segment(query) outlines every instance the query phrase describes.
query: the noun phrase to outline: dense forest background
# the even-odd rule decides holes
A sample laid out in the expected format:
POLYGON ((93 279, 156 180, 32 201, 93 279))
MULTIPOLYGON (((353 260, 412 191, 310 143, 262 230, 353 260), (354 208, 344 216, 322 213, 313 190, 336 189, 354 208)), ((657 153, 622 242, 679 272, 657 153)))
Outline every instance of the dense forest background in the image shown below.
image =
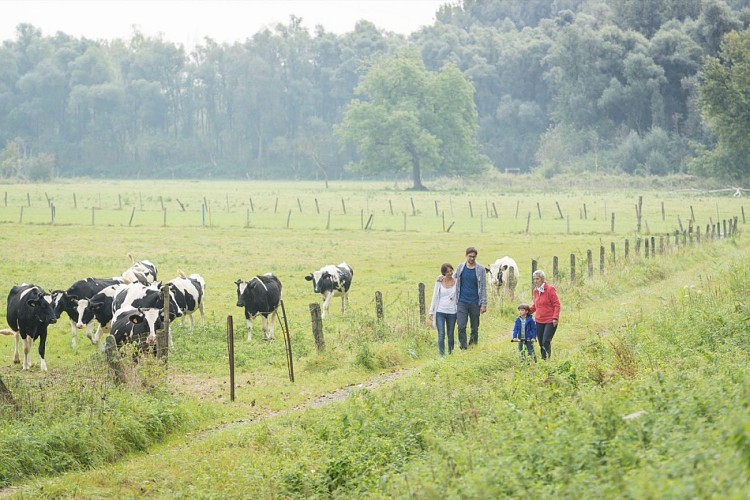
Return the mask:
POLYGON ((436 22, 407 37, 383 31, 364 19, 349 33, 335 36, 320 25, 311 34, 296 18, 232 44, 219 44, 209 38, 191 49, 134 31, 129 40, 81 40, 59 32, 49 36, 28 23, 17 26, 16 39, 2 41, 0 59, 0 178, 34 181, 54 177, 173 178, 331 179, 365 175, 412 176, 417 186, 420 177, 512 169, 538 170, 547 177, 562 172, 598 171, 650 175, 690 173, 747 179, 750 123, 750 0, 465 0, 444 5, 436 14, 436 22))

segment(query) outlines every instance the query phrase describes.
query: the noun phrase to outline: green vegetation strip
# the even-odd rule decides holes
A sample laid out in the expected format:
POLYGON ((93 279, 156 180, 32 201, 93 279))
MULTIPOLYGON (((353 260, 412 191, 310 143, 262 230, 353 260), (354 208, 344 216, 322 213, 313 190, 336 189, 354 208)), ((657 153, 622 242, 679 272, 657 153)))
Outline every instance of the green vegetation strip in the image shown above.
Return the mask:
POLYGON ((750 274, 745 249, 728 243, 721 248, 704 249, 684 258, 652 262, 594 287, 569 288, 568 322, 578 321, 567 337, 554 340, 559 354, 550 363, 521 363, 503 335, 475 350, 423 364, 421 369, 378 391, 362 390, 340 404, 283 415, 196 436, 181 444, 165 444, 142 456, 102 469, 33 483, 19 491, 22 496, 215 497, 291 498, 324 497, 458 497, 481 498, 516 497, 643 497, 702 498, 720 495, 741 499, 750 494, 750 374, 746 356, 750 343, 750 310, 745 296, 750 274))

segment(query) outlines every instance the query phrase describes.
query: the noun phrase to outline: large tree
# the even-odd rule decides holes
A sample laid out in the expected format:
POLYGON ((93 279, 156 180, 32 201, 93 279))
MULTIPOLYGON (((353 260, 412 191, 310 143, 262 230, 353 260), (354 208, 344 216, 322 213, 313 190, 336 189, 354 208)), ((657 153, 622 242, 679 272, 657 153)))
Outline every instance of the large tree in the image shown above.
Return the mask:
POLYGON ((419 56, 409 50, 392 57, 382 57, 375 60, 372 66, 357 88, 360 99, 353 100, 346 109, 342 123, 335 128, 336 135, 343 143, 355 145, 360 161, 349 168, 372 173, 382 172, 411 173, 413 190, 425 190, 421 175, 426 172, 462 175, 479 172, 484 166, 485 160, 478 154, 476 138, 477 114, 473 98, 474 88, 454 65, 446 65, 440 71, 433 73, 427 71, 419 56))
POLYGON ((708 58, 704 67, 700 92, 700 101, 703 114, 718 135, 718 143, 715 149, 702 157, 700 162, 707 173, 734 178, 747 177, 750 172, 749 160, 750 156, 750 29, 742 32, 731 32, 724 38, 719 56, 708 58))

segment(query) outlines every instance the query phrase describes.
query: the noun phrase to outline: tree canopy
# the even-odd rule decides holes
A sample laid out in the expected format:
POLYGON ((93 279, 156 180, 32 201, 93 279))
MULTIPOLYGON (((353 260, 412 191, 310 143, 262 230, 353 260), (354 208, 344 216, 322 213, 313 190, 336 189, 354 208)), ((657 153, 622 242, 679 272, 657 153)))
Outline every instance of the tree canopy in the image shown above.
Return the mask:
POLYGON ((718 143, 714 151, 706 152, 701 158, 700 163, 709 173, 738 179, 750 175, 750 29, 740 32, 732 32, 725 37, 718 57, 711 57, 707 59, 702 75, 702 85, 700 89, 700 101, 704 115, 718 136, 718 143))
POLYGON ((473 87, 455 66, 450 64, 437 72, 428 72, 419 57, 414 52, 404 52, 395 57, 378 57, 355 91, 362 99, 356 99, 347 106, 341 125, 335 128, 336 135, 346 144, 354 144, 360 161, 349 165, 354 170, 372 172, 410 173, 413 190, 425 190, 421 175, 426 171, 443 174, 470 175, 478 172, 485 166, 477 150, 476 135, 477 115, 473 98, 473 87))

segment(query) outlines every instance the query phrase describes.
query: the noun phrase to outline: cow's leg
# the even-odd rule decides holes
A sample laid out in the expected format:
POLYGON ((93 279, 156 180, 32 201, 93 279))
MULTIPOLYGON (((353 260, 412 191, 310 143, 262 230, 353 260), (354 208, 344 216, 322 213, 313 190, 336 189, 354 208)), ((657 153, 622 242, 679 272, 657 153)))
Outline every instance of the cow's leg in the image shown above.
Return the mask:
POLYGON ((246 320, 248 333, 248 337, 247 338, 248 342, 252 340, 252 317, 247 314, 246 315, 246 320))
POLYGON ((33 340, 29 334, 24 340, 24 360, 22 366, 22 370, 26 370, 30 369, 31 365, 30 360, 30 353, 33 340))
POLYGON ((321 319, 324 319, 326 316, 328 311, 329 303, 333 295, 332 292, 326 292, 328 293, 324 296, 324 300, 322 308, 321 319))
POLYGON ((269 340, 269 333, 268 335, 269 327, 268 317, 265 313, 261 315, 262 319, 262 329, 264 336, 264 340, 269 340))
POLYGON ((96 331, 93 335, 93 336, 89 335, 89 333, 87 330, 87 335, 90 340, 93 344, 98 344, 102 333, 102 325, 100 324, 99 323, 96 331))
POLYGON ((72 348, 75 349, 77 348, 77 335, 78 331, 76 322, 71 319, 70 321, 72 334, 72 348))
POLYGON ((47 371, 47 368, 45 360, 46 338, 47 334, 45 325, 45 331, 42 332, 39 337, 39 346, 38 350, 40 357, 40 367, 41 371, 47 371))
POLYGON ((194 323, 193 312, 190 312, 189 314, 190 324, 190 328, 191 332, 194 331, 194 323))
POLYGON ((199 308, 201 319, 201 326, 204 327, 205 327, 205 318, 204 305, 202 302, 199 304, 199 308))
POLYGON ((276 316, 276 312, 275 311, 270 314, 268 332, 267 340, 274 340, 275 320, 276 316))
POLYGON ((20 333, 19 332, 15 332, 14 334, 15 346, 14 356, 13 360, 14 364, 19 364, 20 360, 19 345, 21 341, 20 333))
POLYGON ((344 315, 346 311, 346 307, 348 302, 348 292, 342 295, 342 316, 344 315))

